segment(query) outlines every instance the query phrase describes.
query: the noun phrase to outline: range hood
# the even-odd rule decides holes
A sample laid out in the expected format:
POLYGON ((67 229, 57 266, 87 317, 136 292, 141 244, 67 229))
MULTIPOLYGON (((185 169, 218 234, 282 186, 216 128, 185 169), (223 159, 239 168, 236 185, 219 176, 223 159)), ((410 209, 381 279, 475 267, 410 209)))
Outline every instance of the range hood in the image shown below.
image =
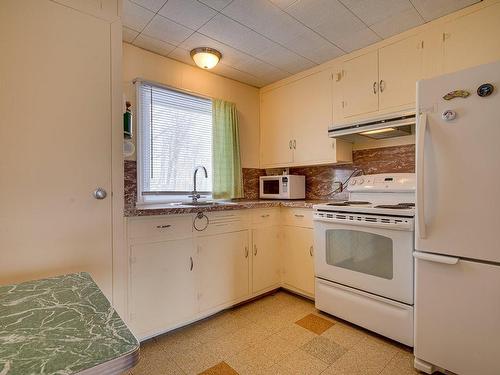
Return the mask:
POLYGON ((374 139, 382 139, 408 135, 412 134, 412 126, 415 125, 416 119, 415 112, 402 112, 398 113, 394 113, 356 122, 333 125, 329 127, 328 131, 329 137, 334 138, 348 136, 354 134, 374 139))

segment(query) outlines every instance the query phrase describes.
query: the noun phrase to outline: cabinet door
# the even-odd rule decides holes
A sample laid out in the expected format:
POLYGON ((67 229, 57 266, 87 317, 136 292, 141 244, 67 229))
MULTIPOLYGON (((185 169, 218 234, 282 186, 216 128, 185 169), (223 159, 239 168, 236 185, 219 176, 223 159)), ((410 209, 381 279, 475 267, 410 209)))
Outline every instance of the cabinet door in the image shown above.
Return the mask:
POLYGON ((135 334, 142 338, 164 331, 196 314, 198 309, 197 302, 197 293, 196 278, 194 274, 196 262, 194 258, 194 248, 192 239, 183 239, 131 246, 130 270, 129 319, 130 325, 135 334))
POLYGON ((253 293, 275 286, 279 286, 280 281, 279 232, 279 226, 268 226, 252 230, 252 237, 253 247, 252 251, 253 257, 253 269, 252 273, 253 277, 252 290, 253 293))
POLYGON ((373 51, 368 53, 344 62, 343 67, 343 75, 342 84, 344 107, 344 117, 348 117, 376 111, 378 110, 378 51, 373 51))
POLYGON ((430 25, 419 35, 423 43, 422 58, 422 79, 426 79, 438 76, 443 74, 443 40, 442 25, 430 25))
POLYGON ((445 25, 444 42, 444 69, 446 73, 455 71, 470 67, 495 61, 500 59, 500 2, 473 13, 451 21, 445 25))
POLYGON ((248 231, 236 232, 198 238, 198 264, 195 264, 198 276, 200 311, 204 311, 220 305, 236 301, 249 294, 249 264, 248 231))
POLYGON ((277 166, 290 164, 293 160, 291 127, 292 117, 291 105, 292 99, 292 94, 287 85, 261 94, 261 160, 262 166, 277 166))
POLYGON ((289 226, 285 226, 283 230, 284 232, 284 238, 282 254, 283 264, 283 283, 291 287, 310 296, 314 296, 314 261, 313 257, 314 253, 313 244, 313 230, 308 228, 304 228, 289 226))
POLYGON ((330 70, 327 70, 310 75, 289 85, 289 90, 291 90, 292 101, 289 105, 288 109, 293 116, 291 120, 293 137, 293 163, 301 165, 307 164, 326 163, 336 163, 336 155, 334 141, 328 137, 328 128, 332 123, 332 83, 331 85, 332 74, 330 70))
POLYGON ((416 81, 422 77, 422 42, 419 36, 414 36, 389 45, 379 50, 379 109, 381 110, 403 106, 410 106, 414 104, 416 99, 416 81))
MULTIPOLYGON (((455 264, 440 263, 431 255, 428 260, 415 259, 415 357, 458 374, 473 374, 490 375, 499 374, 500 340, 500 301, 499 293, 500 287, 500 266, 459 259, 455 264)), ((453 259, 448 257, 438 257, 439 262, 453 259)), ((426 253, 416 253, 421 256, 426 253)))

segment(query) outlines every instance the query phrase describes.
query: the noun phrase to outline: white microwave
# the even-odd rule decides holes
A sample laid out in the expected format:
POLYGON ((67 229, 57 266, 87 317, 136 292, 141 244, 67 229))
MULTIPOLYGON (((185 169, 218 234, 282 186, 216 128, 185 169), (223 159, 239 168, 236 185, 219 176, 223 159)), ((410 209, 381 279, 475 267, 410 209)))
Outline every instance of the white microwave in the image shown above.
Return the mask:
POLYGON ((260 176, 260 198, 269 199, 305 199, 305 176, 297 175, 276 175, 274 176, 260 176))

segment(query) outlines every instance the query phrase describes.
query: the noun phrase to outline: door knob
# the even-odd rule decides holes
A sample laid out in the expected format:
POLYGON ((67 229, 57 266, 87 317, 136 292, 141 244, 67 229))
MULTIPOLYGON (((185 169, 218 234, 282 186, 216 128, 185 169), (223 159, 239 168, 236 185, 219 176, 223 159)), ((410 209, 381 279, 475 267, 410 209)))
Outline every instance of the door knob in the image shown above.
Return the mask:
POLYGON ((105 190, 102 188, 98 187, 95 191, 94 189, 93 195, 95 199, 101 200, 106 198, 107 194, 106 190, 105 190))

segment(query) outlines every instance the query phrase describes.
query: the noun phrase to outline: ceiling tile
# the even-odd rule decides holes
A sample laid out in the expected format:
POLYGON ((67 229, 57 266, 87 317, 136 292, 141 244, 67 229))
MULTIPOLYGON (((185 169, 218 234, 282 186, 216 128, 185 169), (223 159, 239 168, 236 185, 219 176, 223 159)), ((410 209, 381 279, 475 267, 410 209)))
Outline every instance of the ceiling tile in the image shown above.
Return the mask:
POLYGON ((475 3, 481 2, 478 0, 411 0, 413 4, 417 10, 422 16, 426 21, 429 21, 445 15, 452 12, 466 7, 475 3))
POLYGON ((424 21, 417 11, 413 8, 412 8, 395 15, 391 17, 386 18, 379 22, 372 24, 370 28, 383 38, 387 38, 407 30, 414 27, 418 26, 424 23, 424 21))
POLYGON ((230 66, 220 63, 214 68, 209 71, 211 72, 232 79, 257 87, 261 87, 265 85, 265 81, 259 78, 245 72, 240 71, 230 66))
POLYGON ((273 3, 282 9, 284 9, 289 6, 298 1, 300 0, 269 0, 273 3))
POLYGON ((259 34, 245 26, 221 14, 219 14, 200 29, 199 32, 221 42, 255 57, 290 73, 297 72, 298 68, 307 69, 315 64, 311 61, 300 56, 259 34))
POLYGON ((173 45, 148 36, 141 33, 135 40, 133 44, 137 46, 150 51, 161 55, 166 56, 173 50, 177 47, 173 45))
POLYGON ((174 22, 160 15, 156 15, 153 19, 144 30, 143 33, 149 36, 163 41, 175 45, 177 45, 182 42, 194 32, 190 29, 174 22))
POLYGON ((156 13, 166 2, 168 0, 131 0, 135 3, 156 13))
POLYGON ((201 2, 209 6, 214 9, 219 10, 223 9, 226 6, 230 3, 231 3, 232 0, 198 0, 201 2))
POLYGON ((196 65, 190 56, 190 52, 186 50, 179 47, 177 47, 169 53, 168 57, 184 63, 192 66, 196 66, 196 65))
POLYGON ((272 4, 267 0, 256 0, 252 1, 242 0, 234 0, 231 4, 222 11, 227 16, 245 25, 270 39, 279 43, 294 52, 302 56, 315 62, 323 62, 343 54, 341 50, 330 42, 302 24, 280 9, 272 4))
POLYGON ((195 0, 170 0, 160 9, 159 14, 160 14, 178 23, 193 29, 197 29, 218 13, 211 8, 195 0))
POLYGON ((413 6, 409 0, 340 0, 345 6, 365 23, 365 24, 370 25, 380 22, 397 14, 399 14, 410 9, 414 9, 413 6))
POLYGON ((155 15, 154 13, 134 3, 129 0, 123 0, 123 12, 122 17, 123 25, 129 28, 137 31, 141 31, 155 15))
POLYGON ((133 41, 139 34, 140 33, 136 31, 131 29, 124 26, 122 28, 122 40, 129 43, 133 42, 133 41))
POLYGON ((380 40, 380 38, 371 30, 357 17, 342 4, 336 0, 302 0, 293 4, 286 9, 287 12, 326 38, 346 52, 361 48, 380 40))

